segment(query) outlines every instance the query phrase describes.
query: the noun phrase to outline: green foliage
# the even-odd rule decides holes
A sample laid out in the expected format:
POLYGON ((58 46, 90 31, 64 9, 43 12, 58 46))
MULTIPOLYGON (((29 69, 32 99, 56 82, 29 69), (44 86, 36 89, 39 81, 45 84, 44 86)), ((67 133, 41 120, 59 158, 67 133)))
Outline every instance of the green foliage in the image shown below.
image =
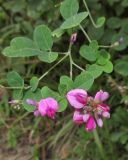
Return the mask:
POLYGON ((92 75, 88 72, 83 72, 75 78, 74 85, 75 88, 79 88, 87 90, 89 90, 92 85, 94 81, 94 79, 92 75))
POLYGON ((92 75, 94 79, 98 77, 102 74, 103 70, 102 70, 101 66, 100 66, 96 64, 91 64, 93 65, 88 65, 87 68, 87 72, 88 72, 92 75))
POLYGON ((29 39, 24 37, 19 37, 15 38, 11 41, 10 46, 4 49, 3 52, 4 55, 10 57, 24 57, 35 56, 39 54, 40 54, 40 50, 38 50, 38 49, 32 40, 29 39))
POLYGON ((103 26, 105 22, 105 17, 99 17, 97 20, 96 24, 97 28, 99 28, 103 26))
POLYGON ((67 19, 72 16, 76 14, 77 14, 77 13, 79 9, 79 5, 78 0, 66 0, 64 1, 63 1, 60 7, 60 12, 64 19, 67 19))
POLYGON ((89 61, 93 61, 91 62, 96 61, 98 53, 98 45, 96 41, 92 41, 89 45, 90 46, 85 45, 81 46, 80 50, 80 54, 81 56, 89 61))
POLYGON ((31 78, 30 83, 31 89, 33 92, 37 89, 39 81, 37 77, 35 77, 35 76, 31 78))
POLYGON ((8 73, 7 76, 7 80, 8 84, 12 87, 19 87, 23 88, 24 86, 24 81, 20 75, 16 72, 14 71, 12 71, 8 73))
POLYGON ((36 27, 34 31, 34 40, 39 49, 43 51, 51 50, 53 44, 52 35, 51 31, 50 30, 47 26, 43 25, 40 25, 36 27))
POLYGON ((87 18, 88 14, 88 12, 83 12, 76 14, 71 17, 70 17, 64 21, 62 25, 61 24, 61 29, 68 29, 73 28, 80 25, 81 22, 86 18, 87 18))
POLYGON ((115 65, 114 70, 119 74, 123 76, 128 76, 128 62, 127 61, 122 59, 123 60, 118 60, 115 65))
POLYGON ((64 95, 65 94, 71 89, 73 88, 73 83, 72 79, 67 76, 61 76, 60 78, 60 82, 58 88, 58 89, 60 93, 60 94, 64 95))
POLYGON ((45 52, 45 51, 38 56, 39 60, 40 60, 44 62, 51 63, 55 61, 58 57, 58 53, 56 52, 45 52))

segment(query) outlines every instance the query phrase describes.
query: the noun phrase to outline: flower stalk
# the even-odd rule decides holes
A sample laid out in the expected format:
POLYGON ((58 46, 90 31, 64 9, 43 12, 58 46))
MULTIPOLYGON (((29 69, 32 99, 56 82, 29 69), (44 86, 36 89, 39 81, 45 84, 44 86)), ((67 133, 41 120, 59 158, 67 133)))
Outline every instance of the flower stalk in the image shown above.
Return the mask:
POLYGON ((107 158, 105 152, 103 148, 103 146, 99 137, 97 130, 95 129, 93 132, 94 137, 95 141, 96 144, 99 150, 99 152, 103 160, 107 160, 107 158))

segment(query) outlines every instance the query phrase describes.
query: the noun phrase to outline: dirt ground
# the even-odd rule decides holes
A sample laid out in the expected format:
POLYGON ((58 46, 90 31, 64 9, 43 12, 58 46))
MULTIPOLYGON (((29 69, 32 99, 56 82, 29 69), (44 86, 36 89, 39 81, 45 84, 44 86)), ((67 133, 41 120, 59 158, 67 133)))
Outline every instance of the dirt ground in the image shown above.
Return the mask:
POLYGON ((5 138, 2 136, 0 136, 0 160, 32 160, 31 155, 31 150, 30 146, 29 146, 26 144, 23 145, 22 143, 17 145, 15 149, 10 149, 7 145, 5 138))

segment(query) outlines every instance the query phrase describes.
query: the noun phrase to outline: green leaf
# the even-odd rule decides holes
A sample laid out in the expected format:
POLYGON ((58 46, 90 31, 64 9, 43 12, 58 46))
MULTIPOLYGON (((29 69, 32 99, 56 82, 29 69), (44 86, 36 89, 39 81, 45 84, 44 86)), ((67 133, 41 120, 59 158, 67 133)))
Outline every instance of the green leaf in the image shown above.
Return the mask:
POLYGON ((61 99, 59 102, 59 108, 58 112, 63 112, 65 109, 66 111, 66 109, 68 105, 68 103, 66 99, 61 99))
POLYGON ((107 61, 107 63, 105 65, 101 66, 102 70, 107 73, 111 73, 113 70, 113 64, 109 61, 107 61))
POLYGON ((55 29, 52 33, 52 36, 55 37, 55 35, 58 39, 64 32, 64 30, 60 28, 55 29))
POLYGON ((100 40, 102 37, 104 33, 104 26, 100 27, 101 28, 96 28, 92 25, 91 24, 88 28, 88 34, 91 39, 100 40))
POLYGON ((86 45, 82 45, 84 46, 81 46, 80 51, 80 55, 84 58, 89 61, 96 61, 96 52, 90 47, 86 45))
POLYGON ((51 31, 50 30, 47 26, 43 25, 40 25, 36 27, 34 31, 34 40, 39 49, 44 50, 42 51, 51 50, 53 44, 52 35, 51 31))
POLYGON ((97 64, 101 65, 105 65, 108 61, 110 59, 110 55, 106 50, 102 50, 98 52, 100 53, 99 54, 97 60, 97 64))
POLYGON ((72 89, 73 85, 73 82, 71 78, 67 76, 61 76, 60 80, 60 84, 63 84, 67 86, 66 89, 67 87, 67 91, 71 89, 72 89))
POLYGON ((67 92, 67 88, 66 84, 59 84, 58 86, 58 90, 61 95, 65 95, 67 92))
POLYGON ((30 81, 31 91, 33 91, 33 92, 37 89, 39 81, 37 77, 33 76, 35 77, 32 77, 30 81))
POLYGON ((115 71, 119 74, 123 76, 128 76, 128 62, 123 60, 118 60, 115 65, 114 68, 115 71))
POLYGON ((12 94, 13 98, 13 99, 20 100, 22 99, 23 95, 23 89, 14 89, 13 92, 13 96, 12 94))
POLYGON ((61 25, 61 29, 67 29, 75 27, 79 25, 80 25, 81 22, 86 18, 87 18, 88 14, 88 12, 82 12, 80 13, 79 13, 65 20, 65 22, 61 25))
POLYGON ((90 73, 93 77, 94 79, 100 76, 102 73, 103 72, 100 66, 96 64, 94 64, 87 66, 87 67, 86 71, 90 73))
POLYGON ((67 93, 65 92, 67 92, 71 89, 73 88, 73 83, 72 79, 67 76, 61 76, 60 81, 60 85, 59 83, 58 89, 61 95, 62 94, 63 95, 67 93))
POLYGON ((35 110, 35 106, 30 105, 26 103, 27 98, 28 99, 32 99, 38 102, 42 97, 41 95, 41 91, 42 90, 38 89, 34 92, 30 91, 32 90, 30 88, 25 94, 23 100, 23 106, 26 110, 30 112, 34 110, 35 110))
POLYGON ((121 24, 121 19, 117 17, 112 17, 108 19, 107 24, 108 27, 114 29, 120 28, 121 24))
POLYGON ((58 53, 56 52, 44 52, 38 56, 39 59, 44 62, 51 63, 55 61, 58 57, 58 53))
POLYGON ((42 97, 45 98, 52 97, 56 99, 57 100, 59 100, 61 98, 59 94, 56 92, 55 92, 46 86, 42 88, 41 91, 42 97))
POLYGON ((93 50, 97 51, 99 48, 98 42, 96 40, 92 40, 89 45, 93 50))
POLYGON ((79 9, 79 5, 78 0, 66 0, 62 2, 60 8, 60 12, 64 19, 66 19, 72 16, 77 13, 79 9))
POLYGON ((74 84, 74 88, 79 88, 87 90, 89 90, 92 85, 94 81, 94 79, 92 75, 88 72, 83 72, 75 78, 74 84))
POLYGON ((7 81, 9 85, 9 86, 14 87, 22 87, 20 88, 24 87, 24 81, 20 75, 16 72, 14 71, 12 71, 8 73, 7 76, 7 81))
POLYGON ((27 38, 23 37, 16 37, 18 38, 14 38, 11 42, 9 47, 7 47, 3 50, 3 54, 6 56, 11 57, 24 57, 35 56, 41 53, 39 49, 37 49, 37 48, 33 41, 27 38))
POLYGON ((98 28, 102 27, 104 25, 105 21, 105 17, 99 17, 97 20, 96 25, 98 28))

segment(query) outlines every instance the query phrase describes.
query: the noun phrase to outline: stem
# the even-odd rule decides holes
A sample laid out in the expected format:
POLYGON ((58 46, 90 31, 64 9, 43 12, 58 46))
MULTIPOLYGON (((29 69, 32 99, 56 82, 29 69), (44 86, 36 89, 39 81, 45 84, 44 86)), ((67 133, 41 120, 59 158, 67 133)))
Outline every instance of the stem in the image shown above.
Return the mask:
POLYGON ((112 45, 99 45, 100 48, 112 48, 112 45))
POLYGON ((70 64, 70 77, 72 80, 73 70, 73 65, 71 53, 69 54, 70 64))
POLYGON ((87 4, 85 0, 83 0, 83 2, 87 11, 88 11, 89 16, 92 23, 95 28, 99 28, 98 27, 94 21, 91 14, 87 4))
POLYGON ((83 25, 79 25, 80 28, 89 42, 91 42, 91 40, 87 33, 82 26, 83 25))
POLYGON ((72 80, 73 70, 73 62, 71 54, 71 51, 72 43, 70 42, 68 51, 70 63, 70 77, 72 80))
POLYGON ((2 85, 0 85, 1 88, 12 89, 28 89, 28 87, 6 87, 2 85))
POLYGON ((96 129, 93 131, 94 139, 95 137, 95 142, 97 146, 99 149, 99 151, 103 160, 107 160, 107 158, 104 151, 103 146, 100 140, 97 130, 96 129))
POLYGON ((77 67, 79 70, 84 71, 85 71, 85 70, 75 63, 73 61, 73 65, 77 67))
POLYGON ((48 70, 39 78, 39 81, 43 78, 52 70, 60 63, 70 54, 67 53, 66 55, 55 64, 48 70))

